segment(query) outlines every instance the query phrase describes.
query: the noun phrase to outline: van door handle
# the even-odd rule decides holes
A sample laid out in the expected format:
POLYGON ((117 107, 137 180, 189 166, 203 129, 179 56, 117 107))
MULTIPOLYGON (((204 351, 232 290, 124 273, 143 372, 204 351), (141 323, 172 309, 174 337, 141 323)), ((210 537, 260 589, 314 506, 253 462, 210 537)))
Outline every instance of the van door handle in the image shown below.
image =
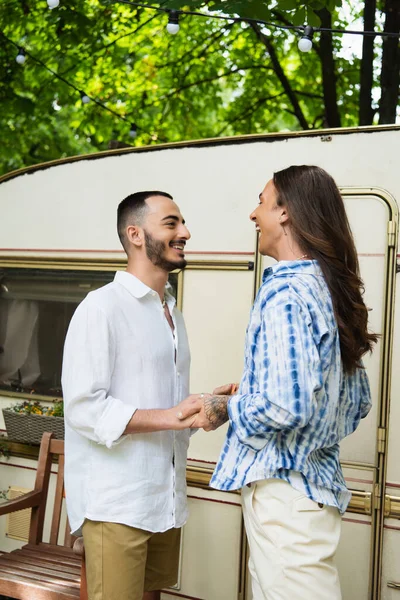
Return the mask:
POLYGON ((387 587, 394 589, 400 590, 400 582, 389 581, 387 584, 387 587))

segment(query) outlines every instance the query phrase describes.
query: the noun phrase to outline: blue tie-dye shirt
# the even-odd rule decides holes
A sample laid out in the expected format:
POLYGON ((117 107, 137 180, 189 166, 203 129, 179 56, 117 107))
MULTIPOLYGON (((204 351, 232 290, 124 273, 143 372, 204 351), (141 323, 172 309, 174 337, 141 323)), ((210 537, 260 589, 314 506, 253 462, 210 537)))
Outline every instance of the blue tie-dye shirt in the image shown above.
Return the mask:
POLYGON ((351 496, 346 487, 339 460, 339 442, 354 431, 362 418, 368 414, 371 404, 368 378, 364 369, 358 368, 351 374, 344 373, 341 359, 338 329, 328 288, 317 261, 282 261, 265 270, 262 283, 252 310, 246 336, 244 372, 237 395, 233 396, 228 404, 229 430, 210 485, 220 490, 233 490, 255 481, 270 478, 281 478, 317 502, 335 506, 343 513, 351 496))

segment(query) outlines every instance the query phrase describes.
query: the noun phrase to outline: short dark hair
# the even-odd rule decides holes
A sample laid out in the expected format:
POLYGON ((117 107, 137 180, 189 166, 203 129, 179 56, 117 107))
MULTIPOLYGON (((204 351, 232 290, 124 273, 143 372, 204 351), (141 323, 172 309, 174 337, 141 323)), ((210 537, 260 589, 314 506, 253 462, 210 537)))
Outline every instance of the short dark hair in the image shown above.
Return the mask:
POLYGON ((148 210, 147 199, 154 196, 161 196, 173 200, 173 197, 168 193, 160 191, 143 191, 131 194, 122 200, 119 205, 117 211, 117 229, 118 235, 124 250, 128 253, 129 246, 126 239, 125 230, 128 225, 141 225, 148 210))

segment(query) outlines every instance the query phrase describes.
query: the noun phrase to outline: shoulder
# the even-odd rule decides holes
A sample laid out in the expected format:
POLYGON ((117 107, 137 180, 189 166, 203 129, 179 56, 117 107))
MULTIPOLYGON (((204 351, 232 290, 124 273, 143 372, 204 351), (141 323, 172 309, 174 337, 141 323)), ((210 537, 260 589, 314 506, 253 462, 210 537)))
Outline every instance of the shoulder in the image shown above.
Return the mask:
POLYGON ((85 298, 78 306, 74 314, 75 319, 85 315, 89 313, 92 314, 104 315, 105 318, 112 313, 115 306, 115 301, 118 294, 118 289, 113 281, 108 284, 89 293, 85 298))
POLYGON ((260 290, 259 298, 260 304, 260 308, 264 311, 281 311, 284 307, 291 306, 297 308, 302 311, 309 312, 308 309, 310 298, 309 290, 302 285, 301 282, 297 281, 297 277, 290 274, 286 275, 280 275, 272 278, 265 283, 260 290))
POLYGON ((298 273, 293 272, 273 277, 264 285, 260 295, 260 310, 263 317, 269 320, 273 319, 278 321, 290 319, 305 323, 314 331, 321 335, 327 331, 334 328, 334 318, 329 291, 322 275, 298 273))
POLYGON ((318 264, 314 261, 304 265, 298 264, 280 265, 275 270, 272 268, 265 278, 260 293, 263 303, 271 307, 288 303, 297 305, 305 310, 310 307, 323 303, 330 302, 330 293, 324 277, 318 264))

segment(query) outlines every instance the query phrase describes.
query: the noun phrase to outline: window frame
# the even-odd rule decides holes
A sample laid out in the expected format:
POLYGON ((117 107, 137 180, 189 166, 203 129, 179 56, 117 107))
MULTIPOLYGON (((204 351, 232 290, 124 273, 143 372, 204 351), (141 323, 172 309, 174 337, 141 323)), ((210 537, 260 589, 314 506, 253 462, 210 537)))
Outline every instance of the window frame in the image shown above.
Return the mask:
MULTIPOLYGON (((44 270, 109 272, 113 272, 125 270, 127 262, 126 257, 116 258, 95 258, 91 259, 87 258, 43 257, 38 258, 22 256, 16 257, 0 257, 0 269, 44 270)), ((62 396, 39 394, 0 389, 0 398, 8 398, 25 400, 42 401, 52 403, 52 402, 62 400, 62 396)), ((183 270, 175 270, 171 273, 177 274, 177 308, 182 311, 183 287, 183 270)))

